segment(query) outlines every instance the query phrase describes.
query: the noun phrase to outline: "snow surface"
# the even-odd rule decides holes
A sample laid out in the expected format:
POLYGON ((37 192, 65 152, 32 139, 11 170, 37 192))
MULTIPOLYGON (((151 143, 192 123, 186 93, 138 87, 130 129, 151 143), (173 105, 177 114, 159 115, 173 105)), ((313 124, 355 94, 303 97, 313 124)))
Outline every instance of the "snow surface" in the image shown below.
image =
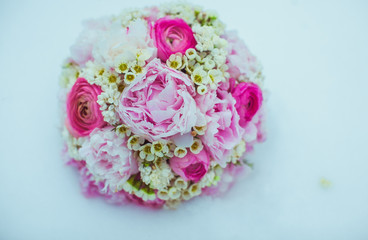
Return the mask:
POLYGON ((198 0, 194 2, 217 11, 229 28, 237 29, 252 51, 262 62, 270 95, 268 103, 268 141, 256 148, 250 159, 256 165, 250 176, 241 180, 223 199, 201 198, 184 205, 176 211, 150 211, 136 207, 118 207, 107 204, 101 199, 85 199, 81 194, 76 172, 70 167, 64 166, 60 158, 61 144, 57 103, 58 78, 62 61, 68 54, 69 48, 81 30, 81 21, 88 18, 118 13, 122 8, 152 4, 150 0, 82 1, 0 1, 0 213, 0 239, 159 239, 299 239, 355 239, 368 239, 368 155, 367 146, 368 60, 367 1, 288 0, 274 1, 198 0), (323 184, 323 179, 332 184, 323 184))

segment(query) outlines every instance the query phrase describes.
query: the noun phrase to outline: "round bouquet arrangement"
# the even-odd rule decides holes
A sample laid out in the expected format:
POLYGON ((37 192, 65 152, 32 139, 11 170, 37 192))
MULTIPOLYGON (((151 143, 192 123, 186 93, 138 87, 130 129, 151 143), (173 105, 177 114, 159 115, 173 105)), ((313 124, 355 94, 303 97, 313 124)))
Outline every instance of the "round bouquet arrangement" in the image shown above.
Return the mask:
POLYGON ((178 3, 127 11, 117 16, 86 21, 82 32, 76 42, 71 48, 71 55, 64 64, 61 76, 61 95, 63 124, 63 135, 66 144, 64 154, 69 164, 77 168, 80 174, 83 192, 87 197, 102 196, 112 203, 123 204, 130 202, 157 208, 164 207, 174 208, 178 203, 200 195, 220 195, 230 187, 238 174, 247 166, 246 155, 253 149, 253 145, 265 139, 263 128, 264 114, 261 66, 235 32, 227 31, 215 13, 187 4, 178 3))

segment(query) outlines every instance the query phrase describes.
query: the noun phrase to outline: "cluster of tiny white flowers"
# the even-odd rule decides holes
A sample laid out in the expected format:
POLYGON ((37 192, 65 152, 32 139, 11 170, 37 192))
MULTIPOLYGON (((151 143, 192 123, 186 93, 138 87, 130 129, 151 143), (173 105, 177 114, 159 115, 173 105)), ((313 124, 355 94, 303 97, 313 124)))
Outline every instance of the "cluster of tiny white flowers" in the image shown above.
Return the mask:
POLYGON ((73 137, 66 128, 67 127, 64 127, 62 132, 62 136, 64 140, 67 144, 67 148, 69 156, 75 160, 82 160, 81 156, 80 158, 79 150, 86 138, 81 137, 77 138, 73 137))
POLYGON ((160 18, 170 15, 174 17, 183 19, 184 21, 190 25, 191 25, 195 22, 196 18, 196 16, 195 12, 197 11, 201 11, 201 7, 194 7, 193 9, 193 6, 185 3, 177 3, 172 2, 174 3, 166 3, 161 5, 159 9, 160 9, 158 16, 160 18))
POLYGON ((141 173, 141 177, 143 182, 151 187, 151 188, 160 190, 165 189, 170 185, 170 181, 174 178, 174 175, 170 167, 165 159, 158 158, 152 165, 145 166, 141 161, 139 164, 139 170, 141 173))
POLYGON ((71 62, 66 62, 62 67, 62 71, 60 77, 60 85, 64 88, 70 89, 74 84, 79 76, 81 71, 80 67, 76 64, 74 64, 71 62))
POLYGON ((234 163, 235 164, 239 162, 239 160, 243 155, 246 151, 246 143, 243 139, 239 144, 235 146, 229 159, 228 162, 234 163))
POLYGON ((116 72, 110 71, 106 69, 101 65, 96 64, 88 60, 84 69, 81 74, 81 77, 85 78, 90 84, 95 84, 101 87, 102 93, 98 97, 97 103, 100 105, 100 109, 105 121, 112 125, 119 123, 119 118, 117 114, 116 110, 121 93, 122 89, 122 85, 120 77, 116 72))
POLYGON ((140 19, 151 16, 150 15, 150 12, 145 9, 140 9, 133 8, 129 9, 126 9, 119 14, 119 15, 115 17, 115 19, 120 21, 121 25, 124 27, 128 27, 130 23, 136 20, 136 19, 140 19))
POLYGON ((156 199, 156 195, 153 189, 152 189, 139 180, 135 180, 136 175, 134 175, 130 177, 131 178, 122 185, 122 190, 130 194, 133 194, 145 201, 150 200, 154 200, 156 199))
POLYGON ((185 181, 183 178, 179 177, 176 178, 168 188, 160 189, 157 193, 157 197, 162 200, 166 201, 165 206, 167 208, 174 208, 183 200, 188 200, 197 196, 201 194, 203 188, 217 185, 221 178, 222 172, 223 174, 223 170, 217 163, 212 163, 209 170, 206 174, 200 181, 196 183, 185 181))
POLYGON ((240 82, 252 82, 256 84, 260 87, 263 88, 264 82, 264 76, 262 72, 263 68, 262 64, 257 60, 257 62, 256 62, 253 70, 250 76, 248 77, 244 75, 243 74, 239 76, 237 80, 240 82))

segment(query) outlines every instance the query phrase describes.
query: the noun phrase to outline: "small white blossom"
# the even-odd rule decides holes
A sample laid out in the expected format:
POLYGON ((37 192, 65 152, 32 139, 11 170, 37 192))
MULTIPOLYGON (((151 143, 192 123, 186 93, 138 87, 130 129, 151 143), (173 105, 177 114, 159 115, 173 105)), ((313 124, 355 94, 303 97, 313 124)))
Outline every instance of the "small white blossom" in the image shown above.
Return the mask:
POLYGON ((206 94, 208 90, 207 86, 203 85, 201 85, 197 87, 197 92, 201 95, 202 95, 206 94))
POLYGON ((155 160, 156 157, 155 156, 152 152, 151 150, 152 144, 150 143, 148 143, 140 147, 139 151, 141 152, 139 154, 140 158, 144 159, 148 161, 152 161, 155 160))
POLYGON ((152 143, 151 149, 151 153, 159 157, 163 157, 165 155, 169 152, 169 148, 165 142, 161 140, 160 140, 152 143))
POLYGON ((167 164, 166 160, 160 159, 154 163, 155 168, 152 171, 150 175, 150 186, 151 188, 160 190, 165 189, 168 185, 169 187, 170 182, 174 177, 174 176, 169 165, 167 164))
POLYGON ((202 126, 195 126, 194 128, 195 132, 199 135, 204 135, 206 131, 207 127, 206 125, 202 126))
POLYGON ((188 200, 192 198, 191 192, 188 190, 184 190, 182 193, 182 197, 184 200, 188 200))
POLYGON ((196 196, 200 195, 202 191, 201 190, 201 186, 200 188, 199 184, 195 183, 196 184, 192 184, 189 188, 189 191, 191 195, 192 196, 196 196))
POLYGON ((197 154, 201 152, 203 148, 203 145, 201 140, 199 139, 195 139, 193 143, 190 148, 191 152, 195 154, 197 154))
POLYGON ((131 63, 129 62, 118 62, 115 66, 115 70, 116 72, 121 74, 126 73, 128 72, 131 66, 131 63))
POLYGON ((118 135, 119 136, 123 138, 126 136, 129 137, 131 135, 131 131, 129 127, 124 124, 122 124, 116 127, 116 132, 118 135))
POLYGON ((213 69, 208 72, 208 81, 210 84, 211 89, 216 89, 219 83, 224 79, 223 75, 221 71, 216 69, 213 69))
POLYGON ((132 136, 128 139, 128 143, 127 145, 129 149, 137 151, 140 149, 141 145, 142 144, 143 144, 145 140, 139 136, 138 135, 134 135, 132 136))
POLYGON ((176 179, 174 183, 175 187, 179 189, 186 189, 188 185, 188 183, 182 178, 180 177, 176 179))
POLYGON ((124 77, 124 81, 126 84, 130 84, 131 83, 135 80, 136 76, 137 75, 131 72, 127 72, 129 73, 126 73, 124 77))
POLYGON ((191 77, 192 79, 195 84, 200 85, 207 84, 208 81, 207 76, 207 72, 202 69, 204 68, 200 67, 196 67, 191 75, 191 77))
POLYGON ((176 187, 171 187, 168 192, 168 194, 171 200, 172 199, 178 199, 180 197, 181 193, 176 187))
POLYGON ((197 51, 195 49, 191 48, 190 48, 186 50, 185 55, 188 59, 189 60, 194 60, 197 56, 197 51))
POLYGON ((167 190, 163 189, 157 192, 158 199, 159 198, 165 201, 169 200, 169 195, 167 190))
POLYGON ((187 153, 187 152, 186 148, 180 147, 176 147, 174 153, 175 156, 181 158, 185 157, 187 153))
POLYGON ((183 61, 183 57, 181 53, 175 53, 177 54, 173 54, 167 59, 166 64, 171 68, 178 70, 182 69, 185 66, 183 61))

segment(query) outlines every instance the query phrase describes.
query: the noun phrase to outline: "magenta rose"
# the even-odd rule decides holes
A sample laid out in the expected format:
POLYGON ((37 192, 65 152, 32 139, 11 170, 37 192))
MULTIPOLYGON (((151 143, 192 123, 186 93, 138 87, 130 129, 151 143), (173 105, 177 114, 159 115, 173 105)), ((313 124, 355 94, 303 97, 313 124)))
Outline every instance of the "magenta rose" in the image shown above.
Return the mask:
POLYGON ((210 159, 206 151, 202 150, 201 152, 197 154, 193 154, 192 152, 188 152, 186 156, 182 158, 174 157, 170 159, 170 166, 175 173, 179 175, 186 181, 190 180, 196 182, 197 182, 202 179, 202 178, 207 172, 209 167, 210 159))
POLYGON ((196 122, 196 104, 193 98, 195 94, 194 86, 188 76, 181 72, 169 68, 158 59, 156 59, 147 64, 145 75, 134 80, 129 86, 125 88, 121 96, 118 113, 123 122, 130 127, 134 133, 143 137, 150 141, 155 141, 161 139, 167 139, 178 134, 182 135, 191 131, 196 122))
POLYGON ((101 89, 99 86, 90 84, 83 78, 78 78, 67 97, 67 126, 69 130, 74 137, 80 137, 87 136, 96 128, 104 127, 105 123, 103 117, 100 110, 100 106, 97 102, 97 96, 101 93, 101 89))
POLYGON ((158 56, 162 61, 166 61, 171 55, 179 52, 184 54, 187 49, 191 48, 195 48, 197 43, 194 37, 193 32, 191 28, 184 20, 179 18, 173 19, 169 17, 165 17, 157 20, 153 28, 152 37, 158 50, 158 56))
POLYGON ((239 123, 241 127, 245 127, 248 122, 252 120, 253 117, 261 107, 263 99, 261 89, 256 84, 248 82, 242 82, 235 87, 232 93, 233 97, 235 98, 236 102, 235 106, 240 117, 239 123))

